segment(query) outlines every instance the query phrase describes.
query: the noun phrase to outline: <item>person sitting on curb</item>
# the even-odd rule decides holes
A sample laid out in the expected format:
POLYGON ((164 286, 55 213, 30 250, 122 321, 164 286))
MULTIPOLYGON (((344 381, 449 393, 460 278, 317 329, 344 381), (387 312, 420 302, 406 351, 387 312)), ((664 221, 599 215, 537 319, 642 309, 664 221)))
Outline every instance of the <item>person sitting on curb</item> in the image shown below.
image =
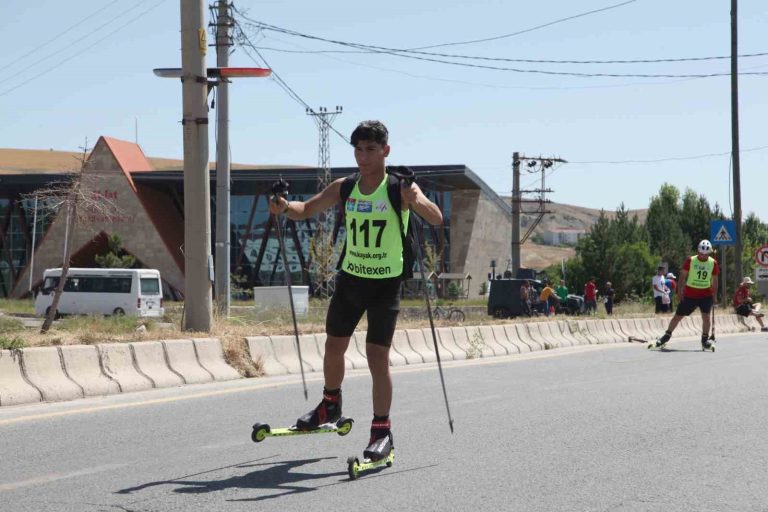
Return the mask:
POLYGON ((739 287, 734 294, 733 303, 734 308, 737 315, 744 317, 743 323, 747 326, 747 317, 754 316, 761 328, 761 332, 767 332, 768 330, 763 321, 764 314, 759 312, 759 304, 754 304, 750 292, 750 286, 755 283, 747 276, 743 278, 739 287))

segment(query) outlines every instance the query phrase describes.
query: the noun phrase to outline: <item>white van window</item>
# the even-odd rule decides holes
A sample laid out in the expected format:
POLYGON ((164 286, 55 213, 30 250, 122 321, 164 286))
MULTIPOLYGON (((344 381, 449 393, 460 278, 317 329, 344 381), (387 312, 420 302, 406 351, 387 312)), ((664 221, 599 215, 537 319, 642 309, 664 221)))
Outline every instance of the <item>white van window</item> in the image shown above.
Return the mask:
POLYGON ((160 284, 158 278, 140 278, 141 294, 144 295, 160 295, 160 284))

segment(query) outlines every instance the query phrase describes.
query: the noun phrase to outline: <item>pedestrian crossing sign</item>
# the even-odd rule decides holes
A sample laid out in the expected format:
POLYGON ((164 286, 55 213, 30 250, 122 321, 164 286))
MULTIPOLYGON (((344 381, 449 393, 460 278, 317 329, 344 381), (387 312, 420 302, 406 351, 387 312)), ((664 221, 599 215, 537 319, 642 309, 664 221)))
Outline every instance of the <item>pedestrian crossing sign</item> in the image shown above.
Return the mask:
POLYGON ((727 245, 736 245, 736 230, 735 221, 729 220, 712 220, 710 223, 710 239, 712 244, 727 245))

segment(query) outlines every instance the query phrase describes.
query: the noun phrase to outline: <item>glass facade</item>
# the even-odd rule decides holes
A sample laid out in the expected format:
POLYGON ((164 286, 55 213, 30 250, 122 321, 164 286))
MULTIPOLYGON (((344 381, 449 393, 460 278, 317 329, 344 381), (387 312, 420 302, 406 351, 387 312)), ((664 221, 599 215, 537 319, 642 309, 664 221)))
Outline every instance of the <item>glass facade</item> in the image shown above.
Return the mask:
MULTIPOLYGON (((268 211, 268 196, 263 194, 233 196, 231 200, 232 257, 231 262, 231 272, 240 276, 238 281, 249 286, 285 285, 285 270, 277 236, 277 226, 268 211)), ((317 220, 291 221, 282 217, 280 226, 285 242, 287 259, 293 284, 310 284, 309 268, 312 262, 310 246, 317 229, 317 220)), ((437 272, 450 272, 450 233, 451 193, 426 189, 425 194, 442 209, 445 221, 442 226, 434 227, 417 224, 423 243, 431 245, 439 256, 437 272)), ((345 236, 344 229, 340 224, 339 209, 330 216, 336 236, 334 247, 335 256, 333 262, 337 261, 345 236)), ((306 201, 312 194, 299 194, 289 196, 291 201, 306 201)))

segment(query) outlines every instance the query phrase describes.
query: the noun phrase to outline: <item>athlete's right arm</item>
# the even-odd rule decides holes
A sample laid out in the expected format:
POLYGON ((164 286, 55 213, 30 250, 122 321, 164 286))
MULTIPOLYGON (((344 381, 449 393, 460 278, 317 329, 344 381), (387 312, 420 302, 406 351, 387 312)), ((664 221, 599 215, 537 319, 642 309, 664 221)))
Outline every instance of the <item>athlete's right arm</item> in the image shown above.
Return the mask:
POLYGON ((284 214, 291 220, 303 220, 317 215, 321 212, 336 205, 340 200, 340 187, 345 178, 339 178, 319 193, 304 202, 300 201, 287 201, 285 198, 279 197, 275 200, 270 202, 269 207, 270 213, 277 215, 284 214))

